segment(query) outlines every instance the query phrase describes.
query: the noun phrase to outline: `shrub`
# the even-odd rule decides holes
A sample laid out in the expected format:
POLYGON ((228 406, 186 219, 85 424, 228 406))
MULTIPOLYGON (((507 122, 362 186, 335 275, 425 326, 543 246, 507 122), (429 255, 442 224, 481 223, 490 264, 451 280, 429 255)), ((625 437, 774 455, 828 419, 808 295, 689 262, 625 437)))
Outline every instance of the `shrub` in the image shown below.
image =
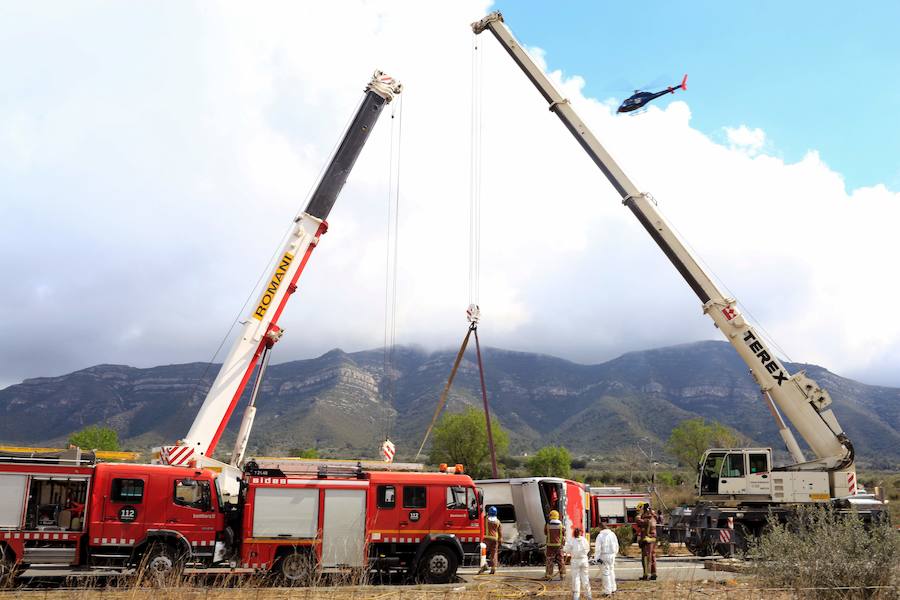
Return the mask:
POLYGON ((529 471, 532 476, 558 477, 569 478, 571 474, 571 454, 565 447, 547 446, 539 450, 527 460, 526 465, 529 471))
POLYGON ((524 462, 524 459, 519 457, 513 456, 502 456, 497 458, 501 464, 509 469, 516 469, 523 466, 524 462))
POLYGON ((673 473, 669 471, 662 471, 656 474, 656 483, 660 485, 671 486, 676 485, 675 481, 675 477, 673 473))
POLYGON ((72 434, 67 442, 71 445, 74 445, 88 451, 94 450, 111 451, 116 451, 120 450, 117 432, 111 428, 92 425, 72 434))
POLYGON ((632 527, 629 525, 623 525, 613 529, 618 540, 621 555, 625 556, 628 548, 634 541, 635 536, 632 527))
POLYGON ((889 598, 895 591, 880 589, 900 583, 900 538, 888 522, 866 525, 855 515, 839 514, 825 507, 803 507, 794 518, 783 524, 772 518, 765 533, 750 546, 749 552, 758 558, 757 572, 762 581, 773 587, 793 588, 797 598, 836 599, 865 598, 889 598))
POLYGON ((660 551, 663 555, 668 556, 671 554, 671 544, 670 540, 666 538, 663 538, 659 540, 658 546, 660 551))

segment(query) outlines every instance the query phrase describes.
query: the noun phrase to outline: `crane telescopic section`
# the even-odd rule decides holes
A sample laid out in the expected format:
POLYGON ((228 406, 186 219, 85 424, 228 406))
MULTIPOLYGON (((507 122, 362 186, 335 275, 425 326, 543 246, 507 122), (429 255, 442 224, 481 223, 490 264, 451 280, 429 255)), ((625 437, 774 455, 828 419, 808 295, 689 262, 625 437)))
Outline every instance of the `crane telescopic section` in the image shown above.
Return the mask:
POLYGON ((832 472, 833 490, 838 494, 849 495, 847 478, 837 472, 853 474, 853 448, 837 421, 830 407, 831 399, 828 393, 802 372, 791 375, 785 366, 757 332, 743 317, 736 306, 736 300, 723 294, 667 223, 648 194, 642 193, 626 175, 578 115, 567 99, 562 96, 509 30, 498 11, 471 25, 476 35, 486 30, 490 31, 547 101, 550 111, 554 112, 622 197, 624 203, 672 263, 701 301, 703 310, 723 333, 749 367, 756 381, 800 434, 815 455, 815 460, 804 462, 795 441, 791 452, 796 462, 790 469, 832 472))
MULTIPOLYGON (((275 267, 243 327, 241 334, 225 360, 186 436, 177 445, 160 448, 160 462, 176 465, 213 464, 211 457, 232 414, 261 356, 276 343, 283 333, 277 323, 288 299, 297 288, 297 281, 320 238, 327 230, 327 218, 356 161, 384 108, 402 90, 402 86, 391 77, 377 70, 366 88, 363 98, 305 208, 297 217, 286 242, 279 252, 275 267)), ((242 455, 255 411, 252 401, 240 430, 234 455, 242 455)))

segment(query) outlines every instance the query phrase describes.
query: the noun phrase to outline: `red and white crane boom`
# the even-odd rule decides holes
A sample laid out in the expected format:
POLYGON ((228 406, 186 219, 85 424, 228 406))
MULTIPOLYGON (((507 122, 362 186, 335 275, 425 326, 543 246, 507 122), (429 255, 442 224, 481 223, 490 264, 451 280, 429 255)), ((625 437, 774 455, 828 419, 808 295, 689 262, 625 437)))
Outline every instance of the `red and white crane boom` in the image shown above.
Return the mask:
MULTIPOLYGON (((297 288, 297 282, 312 252, 327 229, 327 218, 357 159, 384 107, 402 90, 402 86, 391 77, 376 71, 350 124, 303 211, 296 217, 292 231, 280 252, 274 269, 251 312, 238 339, 225 360, 186 436, 175 445, 162 447, 158 461, 172 465, 205 464, 217 463, 211 457, 260 358, 281 337, 282 332, 277 323, 288 300, 297 288)), ((232 465, 237 466, 242 457, 255 409, 252 405, 246 415, 239 434, 232 465)))

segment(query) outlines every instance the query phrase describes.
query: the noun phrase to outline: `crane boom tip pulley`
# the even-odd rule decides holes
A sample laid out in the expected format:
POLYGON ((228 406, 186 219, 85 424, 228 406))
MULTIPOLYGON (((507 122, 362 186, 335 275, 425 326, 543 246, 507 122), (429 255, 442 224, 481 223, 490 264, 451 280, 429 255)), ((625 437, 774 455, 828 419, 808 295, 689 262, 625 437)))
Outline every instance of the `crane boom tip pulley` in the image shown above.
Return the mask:
POLYGON ((376 70, 373 75, 372 79, 366 87, 366 91, 372 91, 382 96, 387 102, 391 102, 396 95, 400 94, 403 88, 402 84, 391 76, 386 74, 382 71, 376 70))

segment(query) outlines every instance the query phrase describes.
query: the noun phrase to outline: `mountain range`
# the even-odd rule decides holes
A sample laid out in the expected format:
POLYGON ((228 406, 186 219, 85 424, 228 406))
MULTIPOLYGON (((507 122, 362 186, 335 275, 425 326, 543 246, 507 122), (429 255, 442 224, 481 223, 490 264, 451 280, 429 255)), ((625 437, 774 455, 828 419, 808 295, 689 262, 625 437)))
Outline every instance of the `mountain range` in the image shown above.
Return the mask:
MULTIPOLYGON (((622 458, 633 455, 637 443, 664 459, 664 445, 673 427, 683 420, 699 416, 717 420, 739 431, 751 444, 783 448, 777 429, 746 366, 726 342, 705 341, 625 354, 602 364, 584 365, 547 355, 486 348, 483 355, 492 414, 510 433, 512 453, 526 453, 547 444, 566 445, 575 455, 622 458)), ((317 447, 327 455, 373 456, 386 433, 398 446, 398 458, 411 458, 433 414, 454 359, 455 351, 428 352, 416 347, 397 347, 388 358, 382 349, 348 353, 335 349, 316 358, 269 365, 257 404, 258 409, 249 454, 282 454, 298 448, 317 447)), ((71 433, 94 423, 114 427, 126 448, 141 449, 174 441, 186 433, 220 365, 191 363, 144 368, 115 365, 98 365, 58 377, 33 378, 0 391, 0 443, 19 445, 50 445, 64 443, 71 433)), ((835 415, 855 445, 859 463, 875 468, 900 468, 900 389, 868 385, 847 379, 815 365, 787 364, 792 372, 802 369, 832 394, 835 415)), ((482 406, 475 356, 463 360, 445 410, 456 411, 467 405, 482 406)), ((244 404, 236 410, 219 450, 230 450, 244 404)))

